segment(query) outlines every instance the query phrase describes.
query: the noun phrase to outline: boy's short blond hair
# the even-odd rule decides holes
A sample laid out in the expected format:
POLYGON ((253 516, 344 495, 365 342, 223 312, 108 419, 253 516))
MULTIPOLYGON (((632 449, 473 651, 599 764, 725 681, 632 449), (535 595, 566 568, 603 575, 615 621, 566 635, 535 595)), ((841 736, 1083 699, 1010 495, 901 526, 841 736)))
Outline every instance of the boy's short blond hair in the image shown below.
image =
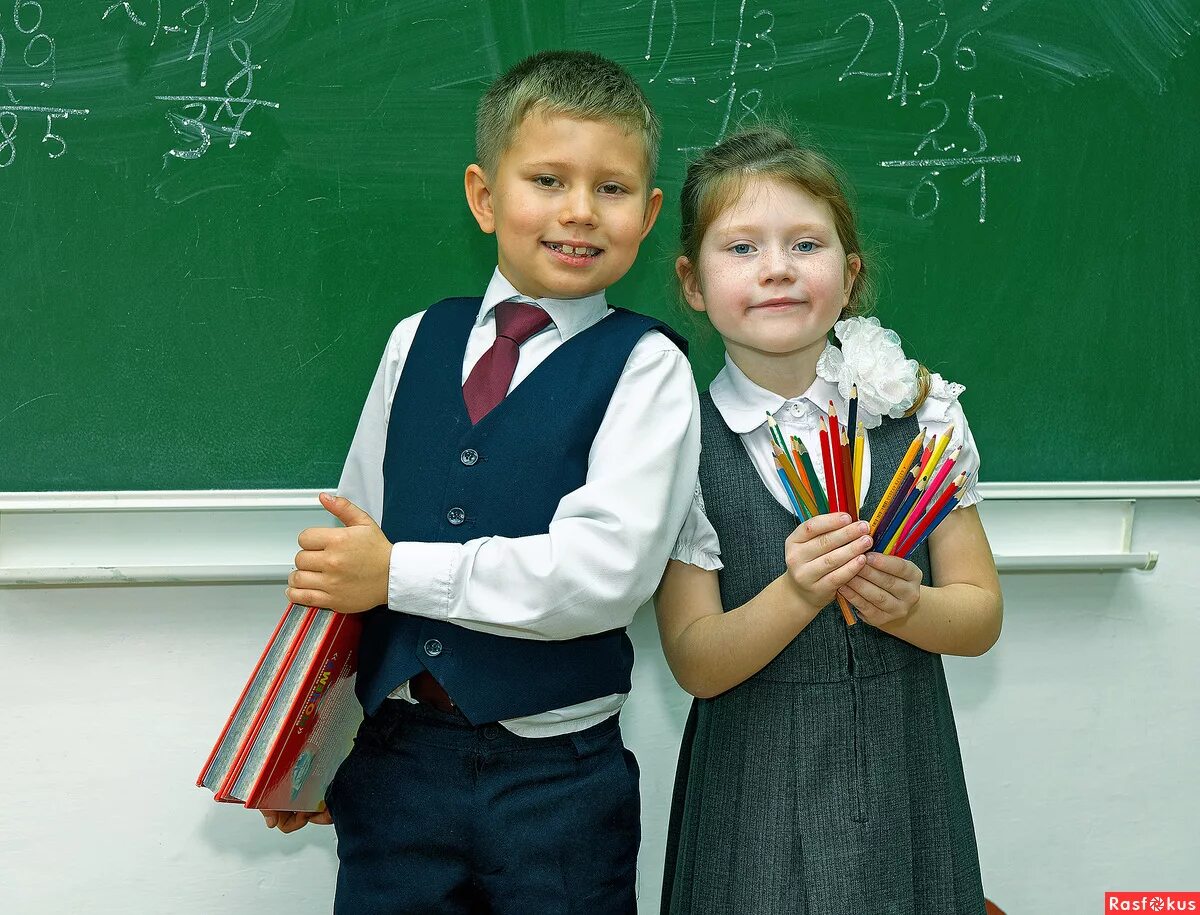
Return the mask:
POLYGON ((519 62, 492 83, 478 105, 476 124, 476 158, 485 173, 492 173, 525 116, 536 106, 544 112, 616 124, 641 136, 645 146, 648 184, 647 192, 656 172, 661 132, 660 121, 633 77, 620 65, 592 52, 571 50, 539 52, 519 62))

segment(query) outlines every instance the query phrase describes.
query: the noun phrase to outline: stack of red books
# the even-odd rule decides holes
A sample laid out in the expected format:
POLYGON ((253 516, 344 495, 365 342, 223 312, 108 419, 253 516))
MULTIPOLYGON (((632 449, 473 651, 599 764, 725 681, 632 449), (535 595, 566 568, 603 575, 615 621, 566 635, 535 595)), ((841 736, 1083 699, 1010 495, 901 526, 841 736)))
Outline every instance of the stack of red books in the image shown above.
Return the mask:
POLYGON ((213 791, 217 801, 243 804, 250 808, 289 811, 322 811, 326 788, 351 747, 363 714, 353 690, 361 625, 360 617, 292 604, 285 611, 246 684, 196 783, 213 791))

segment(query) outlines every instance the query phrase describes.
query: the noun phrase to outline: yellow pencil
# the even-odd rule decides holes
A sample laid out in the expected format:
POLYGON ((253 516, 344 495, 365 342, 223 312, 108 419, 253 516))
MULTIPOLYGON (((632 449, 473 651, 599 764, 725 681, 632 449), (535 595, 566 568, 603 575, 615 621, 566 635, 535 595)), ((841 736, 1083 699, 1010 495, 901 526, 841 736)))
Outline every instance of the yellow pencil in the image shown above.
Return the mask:
POLYGON ((924 469, 920 480, 927 483, 935 471, 952 437, 954 429, 954 424, 950 423, 943 434, 939 438, 928 463, 924 469))
POLYGON ((927 432, 922 428, 913 440, 874 513, 870 520, 870 532, 872 536, 876 533, 878 524, 887 511, 909 472, 913 462, 922 449, 927 432))
POLYGON ((862 421, 857 422, 856 439, 854 450, 853 484, 856 505, 861 506, 863 501, 862 484, 862 472, 865 436, 862 421))

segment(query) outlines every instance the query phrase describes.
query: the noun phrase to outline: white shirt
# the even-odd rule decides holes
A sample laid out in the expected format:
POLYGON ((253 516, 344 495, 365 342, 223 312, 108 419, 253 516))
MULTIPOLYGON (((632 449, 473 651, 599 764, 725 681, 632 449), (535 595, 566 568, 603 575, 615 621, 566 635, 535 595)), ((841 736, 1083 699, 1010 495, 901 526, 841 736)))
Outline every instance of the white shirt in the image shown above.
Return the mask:
MULTIPOLYGON (((563 497, 546 534, 516 538, 483 537, 464 543, 399 542, 392 546, 387 602, 390 608, 492 634, 530 639, 564 640, 627 626, 658 585, 674 539, 688 513, 696 483, 699 449, 699 405, 693 375, 685 354, 661 333, 649 332, 637 342, 624 368, 589 453, 585 485, 563 497)), ((380 522, 383 508, 383 460, 393 395, 423 312, 401 320, 388 341, 348 453, 338 491, 380 522)), ((554 321, 522 344, 510 391, 561 344, 611 313, 603 291, 577 300, 533 299, 554 321)), ((541 714, 500 722, 519 736, 542 737, 578 731, 604 720, 620 709, 626 694, 616 694, 541 714)), ((488 287, 467 342, 462 369, 462 382, 496 337, 494 307, 519 294, 497 268, 488 287)), ((406 682, 391 697, 411 700, 406 682)))
MULTIPOLYGON (((710 396, 729 429, 738 434, 759 476, 776 501, 789 511, 793 510, 775 466, 766 414, 772 414, 787 442, 793 435, 799 437, 812 457, 814 468, 824 484, 819 419, 829 420, 829 403, 833 400, 841 424, 846 422, 849 406, 834 384, 820 377, 800 396, 788 400, 756 384, 747 377, 726 354, 725 365, 709 387, 710 396)), ((950 475, 966 471, 969 475, 956 510, 982 501, 976 487, 980 458, 962 409, 957 400, 964 388, 932 374, 930 392, 915 414, 918 425, 939 436, 953 423, 954 429, 944 454, 948 455, 961 446, 961 453, 950 475)), ((702 493, 697 485, 691 510, 672 553, 672 558, 707 569, 721 569, 719 538, 704 513, 702 493)), ((861 491, 868 492, 871 478, 870 435, 864 436, 861 491)))

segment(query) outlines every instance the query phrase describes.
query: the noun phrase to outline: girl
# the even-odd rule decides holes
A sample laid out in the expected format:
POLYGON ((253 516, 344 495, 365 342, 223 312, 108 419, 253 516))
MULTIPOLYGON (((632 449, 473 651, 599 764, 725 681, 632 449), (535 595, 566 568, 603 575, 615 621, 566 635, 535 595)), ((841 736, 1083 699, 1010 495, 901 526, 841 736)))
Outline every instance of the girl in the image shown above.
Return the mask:
POLYGON ((982 915, 985 906, 972 821, 940 654, 980 655, 991 647, 1000 632, 1003 601, 972 484, 956 509, 907 560, 872 552, 866 524, 843 514, 820 514, 798 527, 773 461, 766 413, 819 456, 817 427, 831 400, 844 418, 851 384, 856 384, 868 434, 862 472, 862 518, 869 518, 915 435, 953 431, 949 452, 961 447, 955 470, 977 471, 979 459, 956 396, 963 390, 905 359, 894 335, 865 318, 867 268, 847 198, 829 162, 777 129, 761 128, 728 138, 689 166, 682 196, 682 249, 676 268, 687 304, 707 316, 725 342, 726 364, 702 399, 702 453, 697 508, 682 533, 657 595, 658 621, 666 658, 678 682, 695 696, 679 759, 666 865, 663 913, 750 915, 982 915), (861 622, 850 628, 833 602, 839 594, 853 605, 861 622), (841 349, 827 342, 832 328, 840 335, 841 349))

